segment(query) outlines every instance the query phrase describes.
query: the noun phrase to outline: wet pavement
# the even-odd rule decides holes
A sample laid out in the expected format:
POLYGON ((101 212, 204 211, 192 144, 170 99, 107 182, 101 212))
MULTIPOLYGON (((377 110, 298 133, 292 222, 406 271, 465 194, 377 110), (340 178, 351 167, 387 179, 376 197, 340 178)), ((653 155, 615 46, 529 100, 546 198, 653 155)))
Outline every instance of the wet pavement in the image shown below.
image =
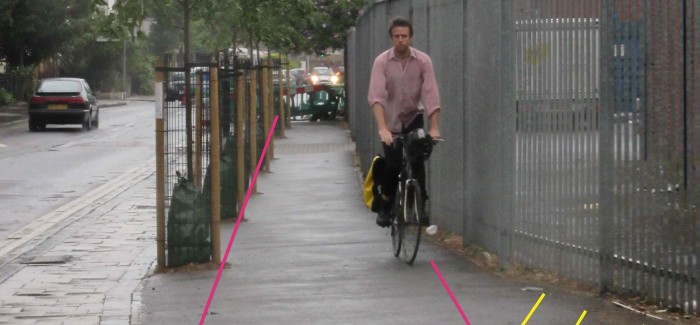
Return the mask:
MULTIPOLYGON (((546 295, 527 324, 575 324, 584 310, 588 312, 581 324, 666 324, 613 306, 610 299, 583 293, 573 293, 554 286, 529 283, 497 275, 427 239, 422 242, 416 262, 411 267, 392 255, 389 232, 374 225, 374 216, 361 201, 360 180, 353 158, 354 144, 341 121, 312 123, 294 122, 285 139, 277 139, 270 173, 261 173, 258 179, 258 194, 251 197, 246 212, 247 222, 241 223, 228 258, 229 267, 224 270, 205 320, 209 324, 466 324, 430 262, 435 263, 471 324, 521 324, 542 294, 546 295), (527 287, 538 287, 543 290, 522 290, 527 287)), ((105 194, 95 206, 62 208, 72 212, 73 220, 48 241, 37 258, 68 257, 62 263, 21 264, 0 283, 0 324, 198 324, 217 275, 217 270, 190 270, 153 274, 156 249, 154 165, 137 167, 128 177, 106 184, 105 194)), ((233 221, 222 225, 221 248, 225 251, 234 228, 233 221)))
MULTIPOLYGON (((257 190, 265 194, 253 195, 245 212, 249 222, 241 223, 228 259, 230 266, 224 270, 206 317, 207 324, 461 324, 465 322, 430 263, 435 263, 456 297, 471 324, 521 324, 543 292, 547 295, 530 319, 529 324, 575 324, 584 310, 588 313, 583 324, 659 324, 616 308, 606 300, 590 295, 569 293, 557 288, 538 285, 543 291, 522 289, 533 285, 494 275, 427 239, 422 244, 416 261, 412 267, 392 255, 389 232, 374 225, 374 216, 361 201, 360 180, 353 159, 354 144, 340 121, 315 123, 297 122, 287 133, 288 138, 275 141, 275 159, 272 163, 272 173, 260 173, 257 190)), ((216 277, 216 270, 195 271, 154 274, 143 283, 142 306, 138 319, 142 324, 196 324, 200 319, 216 277)), ((222 250, 226 247, 235 225, 225 224, 222 230, 222 250)))

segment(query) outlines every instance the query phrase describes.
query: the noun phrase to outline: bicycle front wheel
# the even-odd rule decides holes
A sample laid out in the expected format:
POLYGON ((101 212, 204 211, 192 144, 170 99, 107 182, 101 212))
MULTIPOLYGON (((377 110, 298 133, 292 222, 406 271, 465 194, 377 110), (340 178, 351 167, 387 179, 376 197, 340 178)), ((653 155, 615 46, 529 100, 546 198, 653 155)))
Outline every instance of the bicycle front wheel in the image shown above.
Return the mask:
POLYGON ((422 195, 420 188, 415 180, 412 180, 407 183, 404 194, 403 207, 403 229, 402 234, 403 258, 406 263, 410 265, 414 262, 417 254, 420 242, 421 228, 419 217, 419 205, 422 200, 422 195))

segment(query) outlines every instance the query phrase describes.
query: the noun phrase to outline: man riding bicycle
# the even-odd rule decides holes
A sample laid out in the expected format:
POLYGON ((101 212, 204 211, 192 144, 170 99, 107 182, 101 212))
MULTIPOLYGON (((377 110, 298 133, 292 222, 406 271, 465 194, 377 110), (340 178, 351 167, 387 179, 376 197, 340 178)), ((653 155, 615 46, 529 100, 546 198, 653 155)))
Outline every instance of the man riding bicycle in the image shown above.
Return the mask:
MULTIPOLYGON (((377 225, 387 228, 390 224, 391 203, 397 187, 398 177, 401 168, 402 148, 394 145, 392 134, 407 134, 414 130, 424 127, 424 112, 427 111, 429 122, 428 132, 433 141, 441 138, 439 128, 440 98, 430 57, 426 54, 412 47, 413 28, 411 22, 399 16, 390 22, 388 31, 392 41, 393 47, 377 56, 373 65, 368 93, 368 100, 374 115, 379 134, 384 150, 386 165, 381 182, 381 206, 376 221, 377 225)), ((425 169, 423 161, 410 162, 420 184, 424 199, 428 199, 425 185, 425 169)), ((427 224, 428 220, 421 220, 421 224, 427 224)))

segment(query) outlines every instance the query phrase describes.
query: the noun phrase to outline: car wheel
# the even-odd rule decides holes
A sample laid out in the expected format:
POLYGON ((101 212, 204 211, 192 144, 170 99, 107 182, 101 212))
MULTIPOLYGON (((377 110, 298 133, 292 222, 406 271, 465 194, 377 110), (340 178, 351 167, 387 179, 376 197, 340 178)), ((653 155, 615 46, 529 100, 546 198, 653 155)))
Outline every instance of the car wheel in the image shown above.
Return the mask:
POLYGON ((86 115, 85 113, 84 119, 83 117, 82 128, 83 130, 87 131, 91 130, 92 125, 91 118, 91 114, 89 111, 86 115))
POLYGON ((28 127, 29 131, 36 131, 38 130, 38 126, 36 122, 30 117, 29 118, 28 123, 28 127))
POLYGON ((46 123, 42 122, 38 122, 30 116, 28 122, 28 127, 30 131, 40 131, 45 130, 46 126, 46 123))

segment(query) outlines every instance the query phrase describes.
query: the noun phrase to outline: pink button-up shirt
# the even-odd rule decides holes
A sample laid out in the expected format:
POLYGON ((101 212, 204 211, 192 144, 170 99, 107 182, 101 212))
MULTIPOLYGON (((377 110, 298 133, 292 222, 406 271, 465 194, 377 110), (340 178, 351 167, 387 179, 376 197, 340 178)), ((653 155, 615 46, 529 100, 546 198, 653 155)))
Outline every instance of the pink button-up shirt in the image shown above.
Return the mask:
POLYGON ((375 59, 372 71, 368 93, 368 101, 371 107, 375 102, 383 106, 386 125, 389 131, 397 133, 402 131, 402 127, 409 125, 415 117, 426 109, 429 116, 435 111, 440 109, 440 98, 430 57, 426 54, 411 47, 410 50, 411 56, 404 68, 399 59, 395 57, 393 48, 382 53, 375 59))

